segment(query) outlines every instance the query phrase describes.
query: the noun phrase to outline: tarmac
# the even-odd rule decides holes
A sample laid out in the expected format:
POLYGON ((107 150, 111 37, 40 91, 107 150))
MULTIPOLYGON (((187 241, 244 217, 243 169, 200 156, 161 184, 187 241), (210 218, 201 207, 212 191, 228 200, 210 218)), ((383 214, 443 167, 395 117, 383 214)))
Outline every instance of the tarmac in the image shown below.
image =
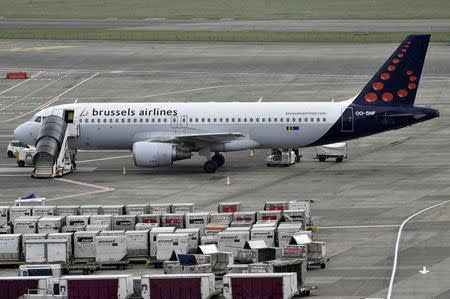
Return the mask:
MULTIPOLYGON (((203 159, 196 155, 190 160, 177 161, 172 167, 149 169, 135 167, 129 151, 83 151, 78 153, 78 170, 60 179, 34 179, 30 177, 31 168, 20 168, 6 154, 7 142, 13 139, 12 132, 17 125, 29 119, 42 106, 77 102, 256 101, 319 101, 344 100, 356 94, 397 46, 393 44, 245 43, 178 43, 96 42, 0 41, 0 53, 2 57, 1 78, 8 71, 25 71, 35 78, 28 80, 0 80, 0 202, 9 203, 21 196, 31 193, 48 198, 48 205, 154 203, 194 202, 200 211, 215 211, 218 203, 225 201, 241 201, 245 210, 260 210, 267 200, 313 199, 313 223, 319 227, 314 239, 327 241, 329 261, 326 268, 307 272, 307 284, 321 286, 312 293, 318 298, 386 298, 393 269, 395 246, 399 228, 408 217, 431 206, 441 204, 418 215, 405 223, 399 243, 398 262, 391 291, 393 298, 448 298, 450 273, 450 215, 449 211, 450 187, 450 120, 449 116, 450 68, 449 46, 437 43, 430 44, 415 104, 432 106, 440 110, 441 117, 410 127, 348 142, 349 158, 338 164, 331 160, 321 163, 314 159, 314 148, 304 149, 302 161, 290 167, 270 168, 265 165, 266 150, 256 150, 253 158, 248 151, 225 153, 225 166, 213 174, 202 173, 203 159), (231 186, 225 185, 227 175, 231 180, 231 186), (424 265, 430 273, 421 274, 424 265), (121 175, 124 166, 127 175, 121 175)), ((139 264, 125 271, 105 270, 99 273, 131 273, 137 275, 162 272, 139 264)), ((17 269, 0 269, 0 276, 16 275, 17 269)))

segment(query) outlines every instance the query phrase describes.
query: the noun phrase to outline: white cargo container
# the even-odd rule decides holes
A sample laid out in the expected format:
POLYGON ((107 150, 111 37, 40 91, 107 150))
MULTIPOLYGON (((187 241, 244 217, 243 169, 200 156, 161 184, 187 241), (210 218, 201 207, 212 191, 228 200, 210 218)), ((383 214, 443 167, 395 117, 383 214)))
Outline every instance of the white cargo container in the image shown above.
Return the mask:
POLYGON ((215 276, 213 273, 201 274, 156 274, 143 276, 141 282, 141 288, 142 292, 141 295, 143 299, 158 298, 171 298, 180 297, 204 299, 210 298, 217 293, 215 287, 215 276))
POLYGON ((112 228, 112 215, 91 215, 89 219, 89 224, 94 225, 99 225, 103 227, 103 230, 111 230, 112 228))
POLYGON ((15 206, 37 206, 41 205, 41 206, 45 205, 46 201, 46 198, 20 198, 20 197, 16 200, 15 201, 15 206))
POLYGON ((176 233, 167 234, 161 233, 156 236, 156 259, 159 261, 169 260, 173 251, 177 254, 184 254, 188 253, 189 249, 189 241, 188 243, 189 236, 188 234, 176 233))
POLYGON ((96 262, 101 263, 115 263, 119 262, 124 259, 127 254, 127 239, 125 235, 111 236, 105 236, 99 235, 101 236, 95 236, 94 240, 96 253, 95 258, 96 262))
POLYGON ((22 235, 20 234, 3 234, 1 235, 0 236, 0 260, 3 261, 18 261, 21 259, 22 247, 22 235))
POLYGON ((137 223, 135 227, 135 230, 150 230, 156 227, 160 227, 157 225, 155 225, 151 223, 137 223))
POLYGON ((242 249, 247 241, 249 240, 249 233, 245 231, 224 231, 218 233, 219 240, 218 241, 217 248, 218 246, 219 251, 229 252, 233 253, 235 257, 238 249, 242 249))
POLYGON ((26 264, 28 265, 23 265, 19 266, 18 276, 51 276, 54 278, 60 278, 61 276, 62 269, 61 264, 26 264))
POLYGON ((58 240, 67 240, 69 249, 69 254, 72 258, 73 254, 73 233, 51 233, 47 235, 47 239, 58 240))
POLYGON ((61 232, 63 227, 65 223, 65 217, 67 216, 44 216, 39 219, 38 224, 38 232, 41 233, 54 233, 61 232))
POLYGON ((27 216, 27 217, 32 216, 32 207, 30 206, 11 206, 9 210, 9 221, 12 222, 16 219, 20 217, 27 216))
POLYGON ((113 230, 135 230, 136 220, 136 215, 114 215, 112 218, 112 226, 113 230))
POLYGON ((69 262, 71 257, 69 250, 69 245, 67 240, 59 239, 38 239, 34 240, 29 240, 25 241, 25 263, 61 263, 65 264, 69 262))
POLYGON ((243 231, 248 233, 250 237, 250 235, 251 227, 247 227, 245 226, 241 227, 237 226, 238 227, 229 227, 224 231, 230 232, 243 231))
POLYGON ((133 231, 129 231, 125 232, 127 240, 127 257, 149 257, 149 238, 150 230, 135 230, 133 231))
POLYGON ((258 223, 269 222, 279 222, 281 219, 282 215, 282 211, 274 210, 270 211, 258 211, 257 214, 257 221, 258 223))
POLYGON ((12 227, 8 225, 3 225, 5 226, 1 226, 0 229, 0 234, 11 234, 12 232, 12 227))
POLYGON ((283 247, 285 245, 289 243, 291 238, 295 233, 303 231, 302 226, 303 228, 303 224, 299 222, 291 222, 289 223, 280 223, 277 229, 277 243, 279 247, 283 247))
POLYGON ((105 228, 104 226, 96 224, 89 224, 91 225, 87 225, 85 228, 86 231, 100 231, 100 232, 104 230, 105 228))
POLYGON ((78 205, 66 205, 64 206, 57 206, 56 209, 56 214, 60 216, 66 216, 75 215, 79 215, 79 210, 80 206, 78 205))
POLYGON ((37 217, 31 216, 21 216, 23 217, 16 218, 13 222, 13 229, 14 233, 18 233, 22 234, 29 233, 37 233, 37 224, 40 217, 41 216, 35 216, 37 217))
POLYGON ((161 214, 170 213, 171 211, 171 204, 150 204, 149 207, 149 213, 152 214, 161 214))
POLYGON ((22 256, 25 257, 26 255, 26 249, 25 242, 29 240, 35 240, 46 239, 48 235, 48 233, 28 233, 22 235, 22 256))
POLYGON ((35 216, 51 216, 55 215, 56 210, 56 206, 33 206, 32 211, 32 215, 35 216))
POLYGON ((185 227, 188 228, 199 228, 200 230, 200 235, 203 236, 204 234, 205 227, 209 222, 210 213, 206 212, 199 212, 195 213, 187 213, 185 216, 185 227))
POLYGON ((286 299, 291 298, 298 292, 297 279, 297 273, 291 273, 233 273, 231 274, 226 274, 223 278, 223 295, 226 299, 239 298, 265 298, 269 294, 279 294, 277 298, 281 298, 286 299))
POLYGON ((276 228, 274 227, 258 227, 256 228, 252 228, 250 234, 250 239, 253 240, 263 240, 269 248, 270 247, 274 247, 275 245, 275 232, 276 228))
POLYGON ((66 225, 69 226, 84 227, 88 225, 90 216, 88 215, 70 215, 66 216, 66 225))
POLYGON ((254 212, 235 212, 233 215, 233 220, 230 226, 252 226, 256 221, 256 213, 254 212))
POLYGON ((2 298, 8 299, 13 298, 18 298, 28 293, 28 289, 36 289, 35 296, 42 295, 38 298, 44 298, 45 294, 53 294, 54 281, 53 277, 49 276, 36 276, 32 277, 18 276, 12 277, 1 277, 0 284, 0 288, 2 291, 2 298))
POLYGON ((160 226, 161 220, 161 215, 159 214, 142 214, 137 216, 138 222, 139 223, 151 224, 153 227, 157 227, 160 226))
POLYGON ((219 203, 218 208, 218 212, 221 213, 227 213, 232 212, 230 213, 239 212, 241 209, 241 202, 222 202, 224 203, 219 203))
POLYGON ((269 201, 265 203, 264 210, 269 211, 277 210, 282 211, 287 210, 288 208, 288 202, 286 201, 269 201))
POLYGON ((124 213, 125 205, 103 205, 101 209, 101 213, 105 215, 123 215, 124 213))
POLYGON ((307 225, 310 225, 311 223, 311 219, 312 215, 311 212, 311 208, 313 201, 314 200, 293 200, 288 202, 288 209, 291 210, 304 210, 305 212, 305 214, 307 225))
POLYGON ((74 233, 78 231, 83 231, 85 230, 85 226, 65 226, 62 228, 62 232, 65 233, 74 233))
POLYGON ((206 235, 201 237, 201 245, 208 245, 213 244, 217 245, 219 237, 217 236, 219 235, 206 235))
POLYGON ((195 204, 193 203, 173 203, 171 207, 171 212, 174 213, 182 213, 180 214, 193 213, 195 210, 195 204))
POLYGON ((167 234, 170 233, 174 233, 176 228, 174 227, 154 227, 150 232, 150 256, 152 257, 156 257, 156 245, 157 235, 163 233, 167 234))
POLYGON ((102 205, 81 205, 80 208, 80 215, 99 215, 102 207, 102 205))
POLYGON ((131 215, 135 215, 148 214, 149 212, 149 204, 129 204, 125 206, 125 208, 126 214, 131 215))
POLYGON ((80 231, 74 233, 74 259, 95 259, 95 247, 94 238, 100 233, 97 231, 80 231))
POLYGON ((184 228, 184 214, 180 213, 167 213, 162 215, 161 222, 163 227, 169 227, 184 228))
POLYGON ((224 224, 228 226, 229 226, 233 219, 233 213, 229 212, 231 213, 211 213, 210 216, 210 224, 224 224))
POLYGON ((278 223, 274 222, 268 222, 258 223, 259 222, 255 223, 252 227, 253 228, 264 227, 268 228, 266 227, 272 227, 276 228, 278 227, 278 223))
POLYGON ((125 230, 106 230, 99 232, 99 235, 102 236, 125 236, 125 230))
POLYGON ((64 298, 69 298, 69 291, 78 294, 98 294, 98 298, 112 298, 123 299, 130 298, 133 293, 133 276, 130 274, 119 275, 118 273, 114 275, 98 275, 86 276, 82 275, 76 276, 77 275, 64 276, 59 279, 59 293, 64 298), (96 280, 102 281, 98 283, 95 283, 96 280))
POLYGON ((8 224, 9 218, 9 213, 10 207, 8 206, 0 206, 0 226, 4 226, 8 224))
POLYGON ((229 225, 225 224, 209 224, 205 226, 205 231, 204 235, 207 236, 213 236, 218 234, 218 233, 223 231, 227 229, 229 225))
POLYGON ((178 229, 174 232, 177 233, 187 233, 189 237, 188 241, 189 245, 189 253, 195 253, 197 250, 199 245, 200 239, 200 232, 199 228, 187 228, 185 229, 178 229))
POLYGON ((287 210, 283 211, 283 217, 285 222, 301 222, 302 224, 302 229, 305 229, 305 227, 307 223, 306 211, 304 210, 287 210))

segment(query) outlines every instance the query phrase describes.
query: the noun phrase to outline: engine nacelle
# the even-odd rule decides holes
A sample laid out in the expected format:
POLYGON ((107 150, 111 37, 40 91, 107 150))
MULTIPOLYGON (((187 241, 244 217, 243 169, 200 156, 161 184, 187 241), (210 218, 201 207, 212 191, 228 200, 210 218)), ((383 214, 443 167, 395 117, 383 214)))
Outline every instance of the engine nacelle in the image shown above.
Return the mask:
POLYGON ((156 167, 172 165, 173 161, 191 158, 191 152, 183 150, 177 149, 177 145, 168 143, 148 142, 142 141, 144 142, 137 142, 133 144, 133 151, 134 161, 136 166, 145 167, 156 167))

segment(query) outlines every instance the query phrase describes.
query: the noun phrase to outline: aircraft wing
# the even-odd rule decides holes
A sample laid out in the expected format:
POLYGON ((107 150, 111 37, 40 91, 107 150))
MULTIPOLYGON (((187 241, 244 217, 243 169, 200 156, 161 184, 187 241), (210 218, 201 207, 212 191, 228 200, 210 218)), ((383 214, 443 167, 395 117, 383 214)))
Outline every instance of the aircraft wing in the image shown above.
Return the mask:
POLYGON ((175 143, 209 143, 207 144, 216 143, 224 143, 236 140, 245 138, 244 134, 235 132, 235 133, 232 132, 228 133, 212 133, 190 134, 179 135, 167 136, 162 136, 149 139, 146 141, 152 142, 175 143))

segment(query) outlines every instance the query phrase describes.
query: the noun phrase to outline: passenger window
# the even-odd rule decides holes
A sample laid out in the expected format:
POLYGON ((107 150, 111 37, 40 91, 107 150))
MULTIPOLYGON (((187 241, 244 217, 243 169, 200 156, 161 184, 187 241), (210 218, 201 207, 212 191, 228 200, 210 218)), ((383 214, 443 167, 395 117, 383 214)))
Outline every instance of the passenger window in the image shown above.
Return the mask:
POLYGON ((130 117, 129 119, 128 117, 127 122, 130 123, 131 121, 130 117))
POLYGON ((223 119, 221 117, 219 121, 220 121, 221 124, 223 121, 223 119))
POLYGON ((103 119, 103 122, 106 123, 107 121, 107 119, 103 119))
POLYGON ((207 118, 207 122, 210 122, 212 120, 209 118, 207 118))
POLYGON ((241 122, 241 118, 239 118, 238 117, 237 122, 241 122))
POLYGON ((95 120, 93 119, 91 119, 91 123, 94 123, 95 120))
POLYGON ((283 122, 283 118, 280 118, 280 122, 283 122))
POLYGON ((143 121, 142 117, 139 121, 140 121, 141 124, 143 121))
POLYGON ((261 121, 264 122, 265 122, 265 118, 262 118, 261 121))
POLYGON ((302 120, 302 118, 298 118, 298 121, 301 122, 302 120))
POLYGON ((320 122, 320 118, 315 119, 318 121, 316 122, 320 122))
POLYGON ((197 119, 196 117, 195 122, 198 123, 199 121, 198 117, 197 119))
POLYGON ((268 122, 271 122, 271 118, 268 118, 268 122))
POLYGON ((216 123, 217 121, 216 117, 215 119, 214 117, 213 122, 216 123))
POLYGON ((314 118, 309 119, 311 120, 312 123, 314 120, 314 118))
POLYGON ((113 119, 109 119, 109 122, 112 123, 113 123, 113 119))
POLYGON ((232 118, 231 121, 234 122, 235 122, 235 118, 232 118))
POLYGON ((122 123, 125 123, 125 119, 123 118, 121 119, 122 123))
POLYGON ((274 122, 277 122, 277 118, 274 118, 274 122))
POLYGON ((135 119, 134 117, 133 122, 136 123, 137 121, 136 117, 135 119))
POLYGON ((226 120, 227 124, 229 121, 229 119, 227 117, 226 120))
POLYGON ((157 121, 158 121, 159 124, 161 121, 161 119, 159 117, 157 121))
POLYGON ((288 118, 286 118, 286 122, 289 122, 291 120, 288 118))
POLYGON ((256 118, 255 121, 258 122, 259 122, 259 118, 256 118))
POLYGON ((102 121, 99 119, 97 119, 97 123, 100 123, 102 121))
POLYGON ((247 118, 243 118, 245 119, 242 121, 247 122, 247 118))
POLYGON ((167 121, 166 117, 165 119, 164 117, 164 123, 168 122, 167 121))
POLYGON ((308 118, 303 119, 305 120, 306 123, 308 120, 308 118))
POLYGON ((149 121, 148 117, 147 119, 146 117, 145 122, 148 123, 149 121))
POLYGON ((323 122, 326 122, 326 118, 323 118, 323 122))
POLYGON ((253 118, 250 118, 250 122, 253 122, 253 118))
POLYGON ((204 123, 205 121, 204 117, 203 119, 202 117, 201 122, 204 123))
POLYGON ((189 122, 192 123, 193 121, 192 117, 191 119, 190 117, 189 122))
POLYGON ((119 121, 118 117, 117 119, 116 117, 115 122, 118 123, 119 121))
POLYGON ((153 119, 152 117, 152 123, 156 122, 155 121, 154 117, 153 119))

